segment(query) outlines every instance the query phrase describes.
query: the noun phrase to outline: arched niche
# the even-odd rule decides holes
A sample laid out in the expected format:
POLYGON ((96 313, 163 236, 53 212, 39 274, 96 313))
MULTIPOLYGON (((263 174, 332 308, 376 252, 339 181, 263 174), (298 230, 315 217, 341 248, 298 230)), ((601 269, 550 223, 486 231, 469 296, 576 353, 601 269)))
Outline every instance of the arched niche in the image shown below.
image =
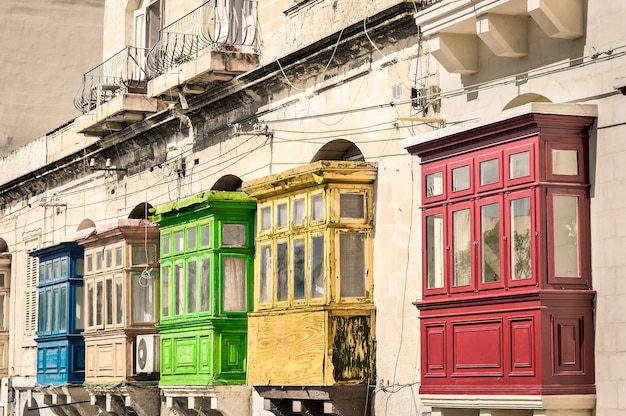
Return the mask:
POLYGON ((145 202, 137 205, 130 213, 128 217, 130 219, 147 219, 150 213, 150 210, 154 207, 149 203, 145 202))
POLYGON ((527 94, 522 94, 516 97, 512 100, 508 102, 502 110, 507 110, 516 107, 533 102, 550 102, 552 101, 542 95, 534 93, 525 93, 527 94))
POLYGON ((229 174, 223 176, 215 182, 215 183, 210 190, 223 191, 241 191, 242 180, 238 177, 234 175, 229 174))
POLYGON ((88 219, 83 219, 77 228, 76 232, 77 231, 81 231, 90 228, 95 228, 95 224, 92 220, 87 218, 88 219))
POLYGON ((3 253, 8 252, 8 245, 4 239, 0 237, 0 253, 3 253))
POLYGON ((321 160, 337 160, 360 161, 366 161, 360 149, 353 142, 343 139, 337 139, 323 145, 314 156, 311 162, 315 162, 321 160))

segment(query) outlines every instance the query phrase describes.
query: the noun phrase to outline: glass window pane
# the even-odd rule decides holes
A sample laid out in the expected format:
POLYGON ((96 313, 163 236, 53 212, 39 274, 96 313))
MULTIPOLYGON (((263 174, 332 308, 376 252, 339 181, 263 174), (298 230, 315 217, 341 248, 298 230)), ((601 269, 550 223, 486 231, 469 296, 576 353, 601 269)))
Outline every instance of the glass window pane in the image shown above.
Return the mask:
POLYGON ((324 217, 324 213, 323 196, 322 194, 316 194, 311 196, 311 220, 315 222, 319 221, 323 221, 324 217))
POLYGON ((208 224, 207 224, 200 226, 200 232, 201 246, 205 247, 210 245, 211 243, 210 232, 210 228, 208 224))
POLYGON ((150 245, 132 245, 132 265, 138 265, 155 264, 155 247, 150 245))
POLYGON ((342 218, 361 219, 365 218, 365 195, 361 193, 341 193, 340 196, 340 217, 342 218))
POLYGON ((246 243, 246 228, 244 224, 222 224, 222 244, 226 246, 245 247, 246 243))
POLYGON ((88 326, 94 326, 95 322, 94 317, 94 286, 93 282, 89 282, 87 285, 87 304, 88 322, 88 326))
POLYGON ((45 263, 40 263, 39 268, 39 282, 41 282, 45 280, 46 276, 45 267, 45 263))
POLYGON ((53 268, 52 262, 47 262, 46 265, 46 274, 45 272, 46 279, 54 279, 53 268))
POLYGON ((501 239, 500 230, 500 212, 498 203, 494 203, 481 206, 481 261, 482 281, 483 283, 500 281, 500 264, 501 260, 500 251, 500 243, 501 239))
POLYGON ((270 230, 271 226, 271 208, 269 207, 263 207, 261 210, 261 230, 265 231, 270 230))
POLYGON ((287 209, 287 204, 285 203, 280 203, 282 204, 277 204, 276 211, 276 223, 278 228, 285 228, 287 225, 288 220, 287 209))
POLYGON ((324 253, 324 239, 323 235, 316 235, 311 240, 311 297, 315 299, 323 298, 325 294, 325 276, 324 253))
POLYGON ((491 159, 480 162, 479 168, 480 184, 482 186, 498 182, 499 180, 499 159, 495 158, 496 159, 491 159))
POLYGON ((107 249, 105 252, 105 267, 107 268, 111 268, 113 265, 113 253, 112 249, 107 249))
POLYGON ((183 273, 183 264, 175 264, 174 267, 174 315, 182 315, 184 306, 185 285, 185 281, 183 273))
POLYGON ((67 311, 67 306, 66 287, 60 287, 60 298, 57 304, 59 305, 59 317, 60 325, 59 329, 62 331, 66 331, 67 311))
POLYGON ((566 149, 552 149, 552 173, 556 175, 578 175, 578 153, 576 150, 566 149))
POLYGON ((244 312, 247 310, 246 263, 246 259, 241 257, 237 257, 223 256, 223 285, 224 289, 223 296, 223 308, 224 312, 244 312))
POLYGON ((174 250, 175 252, 179 252, 183 251, 184 247, 184 235, 183 230, 179 230, 174 233, 174 250))
POLYGON ((1 272, 0 273, 0 287, 5 287, 5 278, 6 274, 1 272))
POLYGON ((87 272, 89 272, 93 271, 93 257, 92 255, 88 255, 86 256, 87 264, 87 272))
POLYGON ((106 325, 113 325, 113 313, 114 315, 113 304, 114 297, 113 288, 113 282, 112 278, 107 278, 105 282, 106 300, 106 325))
POLYGON ((46 292, 46 317, 45 332, 49 332, 51 328, 52 310, 52 293, 49 289, 46 292))
POLYGON ((436 172, 428 175, 426 175, 426 197, 430 197, 444 194, 443 193, 443 174, 440 170, 440 172, 436 172))
POLYGON ((293 216, 292 220, 294 225, 303 225, 305 217, 305 200, 302 196, 301 198, 297 198, 293 200, 293 204, 292 207, 293 211, 292 216, 293 216))
POLYGON ((442 288, 444 285, 443 273, 444 265, 444 241, 443 214, 437 214, 426 217, 426 226, 427 274, 427 288, 442 288))
POLYGON ((154 276, 148 273, 132 273, 132 319, 134 323, 147 322, 154 322, 154 312, 155 308, 154 301, 154 276))
POLYGON ((531 228, 530 205, 530 197, 525 198, 510 200, 510 208, 511 262, 511 278, 514 280, 526 279, 531 278, 531 228))
POLYGON ((52 331, 58 331, 59 325, 59 290, 54 288, 53 292, 52 307, 52 331))
POLYGON ((4 294, 0 294, 0 328, 1 332, 6 330, 5 313, 5 296, 4 294))
POLYGON ((288 253, 287 242, 281 242, 277 243, 276 264, 276 273, 277 279, 276 283, 277 287, 276 297, 277 301, 286 301, 288 298, 288 253))
POLYGON ((469 189, 470 185, 470 169, 468 165, 465 165, 452 169, 452 191, 459 191, 469 189))
POLYGON ((210 279, 210 264, 208 258, 200 259, 200 264, 201 268, 200 273, 201 273, 200 280, 200 311, 208 311, 209 307, 210 285, 209 287, 210 279))
POLYGON ((169 316, 169 286, 170 266, 163 266, 161 270, 161 279, 162 283, 161 288, 161 304, 162 316, 166 317, 169 316))
POLYGON ((123 313, 124 309, 123 298, 123 281, 122 276, 116 276, 115 280, 116 306, 116 324, 123 324, 123 313))
MULTIPOLYGON (((44 331, 44 323, 45 313, 39 313, 38 326, 38 331, 40 332, 44 331)), ((44 292, 40 290, 39 295, 39 308, 41 311, 45 311, 44 294, 44 292)))
POLYGON ((115 248, 115 261, 114 263, 115 267, 121 267, 123 258, 122 255, 122 248, 123 247, 119 246, 115 248))
POLYGON ((340 267, 340 297, 361 297, 365 296, 365 236, 361 233, 351 232, 349 233, 341 233, 339 237, 340 249, 339 257, 340 267))
POLYGON ((96 253, 96 270, 101 270, 102 268, 103 257, 103 253, 99 251, 97 252, 96 253))
POLYGON ((170 253, 170 233, 166 233, 161 235, 161 250, 164 256, 170 253))
POLYGON ((84 309, 84 288, 81 286, 75 286, 76 299, 75 297, 76 307, 74 308, 75 318, 74 316, 75 322, 75 328, 77 331, 84 330, 85 326, 84 309))
POLYGON ((454 211, 452 219, 453 223, 453 265, 454 263, 453 278, 454 286, 462 286, 471 284, 471 245, 470 222, 470 209, 464 209, 462 210, 454 211))
POLYGON ((305 247, 303 239, 295 239, 293 243, 293 277, 294 299, 300 300, 305 298, 305 247))
POLYGON ((187 262, 187 302, 188 300, 187 311, 189 313, 197 313, 197 290, 196 286, 197 278, 196 265, 196 261, 192 260, 187 262))
POLYGON ((516 153, 509 155, 509 178, 512 179, 529 176, 530 174, 530 151, 523 151, 525 152, 516 153))
POLYGON ((270 245, 261 245, 260 250, 260 260, 259 283, 259 303, 269 303, 271 300, 271 290, 272 286, 271 281, 271 275, 272 277, 271 268, 272 268, 271 249, 270 245))
POLYGON ((187 248, 190 250, 195 250, 196 248, 196 230, 195 228, 191 228, 187 230, 187 248))
POLYGON ((60 261, 60 276, 63 277, 68 277, 68 259, 66 258, 62 258, 60 261))
POLYGON ((53 261, 54 270, 53 268, 53 278, 58 278, 61 276, 60 271, 60 261, 57 259, 53 261))
POLYGON ((96 315, 95 324, 98 325, 102 325, 103 321, 103 302, 104 298, 103 289, 103 282, 99 280, 96 284, 96 293, 95 297, 96 301, 95 310, 96 315))
POLYGON ((579 264, 578 239, 578 196, 572 195, 554 195, 553 202, 553 244, 555 268, 555 272, 556 276, 567 277, 580 277, 579 264))
POLYGON ((77 276, 83 276, 84 274, 84 260, 83 258, 79 258, 75 260, 75 269, 76 267, 75 274, 77 276))

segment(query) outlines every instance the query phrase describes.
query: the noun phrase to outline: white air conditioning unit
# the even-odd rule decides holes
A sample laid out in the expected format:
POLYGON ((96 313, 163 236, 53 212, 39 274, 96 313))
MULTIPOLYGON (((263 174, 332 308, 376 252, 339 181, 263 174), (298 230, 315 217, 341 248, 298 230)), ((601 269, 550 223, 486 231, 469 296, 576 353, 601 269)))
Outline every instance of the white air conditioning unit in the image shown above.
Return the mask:
POLYGON ((155 334, 150 334, 146 335, 137 335, 136 340, 135 368, 137 374, 158 373, 159 371, 159 363, 160 359, 159 354, 159 335, 155 334))

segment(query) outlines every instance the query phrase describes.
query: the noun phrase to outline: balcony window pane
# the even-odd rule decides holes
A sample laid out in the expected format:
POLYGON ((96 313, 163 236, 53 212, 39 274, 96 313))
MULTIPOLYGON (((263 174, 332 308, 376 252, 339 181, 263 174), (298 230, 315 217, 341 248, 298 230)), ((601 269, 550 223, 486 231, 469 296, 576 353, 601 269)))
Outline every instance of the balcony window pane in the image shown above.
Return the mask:
POLYGON ((444 194, 443 193, 443 174, 440 170, 440 172, 436 172, 428 175, 426 175, 426 197, 430 197, 444 194))
POLYGON ((183 251, 184 247, 184 235, 183 230, 179 230, 175 232, 174 233, 174 250, 175 252, 179 252, 183 251))
POLYGON ((210 233, 210 228, 208 224, 207 224, 200 226, 200 243, 202 247, 205 247, 210 246, 211 242, 210 233))
POLYGON ((167 234, 163 234, 161 237, 161 250, 163 254, 164 255, 168 255, 170 252, 170 235, 168 232, 167 234))
POLYGON ((87 266, 87 272, 92 272, 93 270, 93 257, 92 255, 88 255, 86 256, 87 266))
POLYGON ((525 198, 510 200, 510 224, 511 228, 510 232, 511 238, 511 279, 518 280, 531 278, 531 228, 530 205, 530 197, 525 198))
POLYGON ((60 261, 60 276, 63 277, 67 277, 68 275, 68 259, 66 258, 62 258, 60 261))
POLYGON ((223 259, 223 285, 224 289, 223 296, 223 308, 224 312, 244 312, 247 310, 246 263, 246 259, 242 257, 235 257, 225 256, 223 259))
POLYGON ((271 226, 271 208, 269 207, 263 207, 261 210, 261 230, 264 231, 270 230, 271 226))
POLYGON ((76 270, 75 272, 76 276, 83 276, 84 274, 84 259, 82 258, 78 258, 77 260, 76 258, 75 265, 76 270))
POLYGON ((426 217, 426 227, 427 273, 427 288, 442 288, 444 284, 443 274, 444 264, 444 241, 443 214, 437 214, 426 217))
POLYGON ((196 286, 197 278, 196 265, 196 261, 187 261, 187 301, 188 299, 187 312, 190 313, 197 313, 197 290, 196 286))
POLYGON ((45 272, 46 279, 52 279, 54 278, 53 271, 53 267, 52 262, 47 262, 46 265, 46 274, 45 272))
POLYGON ((113 325, 113 312, 114 314, 113 305, 114 294, 113 291, 113 282, 112 278, 107 278, 105 283, 106 299, 106 325, 113 325))
POLYGON ((75 323, 75 329, 78 331, 85 329, 84 305, 84 288, 81 286, 75 286, 76 299, 75 297, 76 306, 74 309, 75 317, 74 315, 75 323))
POLYGON ((113 265, 113 252, 111 249, 107 249, 105 252, 105 266, 107 269, 112 267, 113 265))
POLYGON ((60 261, 57 259, 53 261, 54 268, 53 273, 54 273, 53 278, 58 278, 61 276, 60 271, 60 261))
POLYGON ((269 303, 271 299, 272 284, 271 280, 272 272, 271 270, 272 266, 271 249, 270 245, 261 245, 260 250, 260 259, 259 282, 259 303, 269 303))
POLYGON ((500 281, 500 264, 501 260, 500 249, 500 242, 501 238, 500 231, 500 212, 498 203, 494 203, 481 206, 481 260, 482 282, 484 283, 500 281))
POLYGON ((174 315, 183 315, 185 288, 185 279, 183 273, 183 264, 175 264, 174 267, 174 315))
POLYGON ((46 319, 45 330, 46 332, 50 332, 51 327, 52 311, 52 291, 48 290, 46 292, 46 319))
POLYGON ((103 282, 99 280, 96 284, 96 290, 95 299, 96 303, 95 308, 95 324, 98 326, 102 325, 103 321, 103 302, 104 298, 103 289, 103 282))
POLYGON ((311 298, 317 299, 325 297, 325 276, 324 253, 324 239, 323 235, 316 235, 311 240, 311 298))
POLYGON ((88 326, 90 327, 94 326, 95 322, 94 317, 94 283, 90 281, 87 285, 87 306, 88 322, 88 326))
POLYGON ((187 230, 187 248, 190 250, 195 250, 196 248, 196 229, 192 228, 187 230))
POLYGON ((96 252, 96 263, 95 267, 97 271, 101 270, 102 269, 103 261, 103 253, 99 251, 100 252, 96 252))
POLYGON ((56 332, 57 330, 58 332, 59 324, 59 290, 55 288, 53 291, 52 308, 52 331, 56 332))
POLYGON ((161 270, 161 279, 162 283, 161 288, 161 304, 162 316, 165 317, 169 316, 169 288, 170 266, 164 266, 161 270))
POLYGON ((132 245, 132 265, 141 265, 154 264, 156 260, 155 257, 155 247, 150 245, 132 245))
POLYGON ((498 182, 499 180, 499 159, 495 158, 495 159, 486 160, 481 162, 479 167, 480 185, 482 186, 498 182))
POLYGON ((303 239, 295 239, 293 243, 293 281, 294 299, 300 300, 305 298, 305 247, 303 239))
POLYGON ((285 228, 287 225, 288 220, 287 209, 287 204, 285 203, 280 203, 282 204, 277 204, 276 211, 276 223, 278 228, 285 228))
POLYGON ((200 311, 209 311, 210 281, 210 266, 208 258, 204 258, 200 260, 200 311))
POLYGON ((552 149, 552 173, 556 175, 578 175, 578 153, 576 150, 558 149, 552 149))
POLYGON ((45 281, 46 277, 45 267, 45 263, 41 263, 39 266, 39 282, 45 281))
POLYGON ((471 246, 470 223, 470 209, 464 209, 453 212, 453 257, 454 267, 453 274, 454 286, 463 286, 471 284, 471 246))
POLYGON ((132 319, 134 323, 153 322, 155 313, 154 290, 154 275, 146 273, 132 273, 132 319))
POLYGON ((349 233, 341 233, 339 237, 340 248, 340 297, 365 297, 365 236, 361 233, 351 232, 349 233))
POLYGON ((60 287, 60 298, 57 304, 59 305, 59 321, 60 326, 59 327, 60 331, 66 331, 67 309, 66 287, 60 287))
POLYGON ((293 214, 292 212, 293 218, 293 225, 303 225, 305 217, 305 199, 301 197, 302 198, 297 198, 293 200, 293 206, 292 204, 293 214))
POLYGON ((122 265, 123 260, 122 253, 122 248, 123 247, 119 246, 115 248, 115 267, 121 267, 122 265))
POLYGON ((246 243, 246 226, 243 224, 222 224, 222 244, 225 246, 241 247, 245 247, 246 243))
POLYGON ((123 280, 122 276, 116 276, 115 281, 116 303, 116 324, 123 324, 123 313, 124 309, 123 300, 123 280))
MULTIPOLYGON (((45 330, 44 325, 45 313, 39 313, 38 326, 38 331, 41 332, 45 330)), ((45 307, 44 298, 45 293, 41 290, 39 293, 39 308, 41 311, 45 311, 45 307)))
POLYGON ((5 296, 4 294, 0 294, 0 331, 5 331, 6 329, 5 314, 5 296))
POLYGON ((277 244, 276 262, 277 290, 276 296, 277 301, 286 301, 288 297, 288 251, 286 242, 281 242, 277 244))
POLYGON ((467 165, 452 169, 452 191, 459 191, 469 189, 470 185, 470 170, 468 165, 467 165))
POLYGON ((316 194, 311 196, 311 220, 315 222, 321 221, 324 219, 324 215, 323 194, 316 194))
POLYGON ((514 179, 529 176, 530 174, 530 152, 525 150, 524 152, 516 153, 509 155, 509 175, 510 179, 514 179))
POLYGON ((565 277, 580 277, 578 243, 579 236, 578 229, 578 196, 572 195, 555 195, 553 199, 553 225, 554 229, 553 248, 554 252, 555 272, 556 276, 565 277))
POLYGON ((341 193, 340 196, 340 218, 357 219, 361 219, 365 218, 365 195, 361 193, 341 193))

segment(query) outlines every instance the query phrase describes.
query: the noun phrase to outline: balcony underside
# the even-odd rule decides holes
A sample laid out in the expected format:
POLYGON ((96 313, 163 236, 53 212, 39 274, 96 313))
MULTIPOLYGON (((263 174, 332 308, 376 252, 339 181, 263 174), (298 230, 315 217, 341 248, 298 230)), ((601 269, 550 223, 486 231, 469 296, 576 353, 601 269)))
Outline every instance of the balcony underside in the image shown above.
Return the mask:
POLYGON ((215 51, 207 47, 197 58, 170 69, 166 72, 149 81, 147 88, 149 97, 161 97, 172 100, 178 100, 179 92, 185 94, 201 94, 213 86, 231 80, 236 76, 254 69, 258 67, 258 55, 253 53, 215 51))
POLYGON ((131 124, 144 119, 148 115, 157 112, 157 98, 148 98, 143 94, 121 93, 106 102, 97 106, 93 109, 86 113, 76 119, 75 123, 77 131, 88 136, 96 136, 101 137, 114 132, 119 131, 131 124))

